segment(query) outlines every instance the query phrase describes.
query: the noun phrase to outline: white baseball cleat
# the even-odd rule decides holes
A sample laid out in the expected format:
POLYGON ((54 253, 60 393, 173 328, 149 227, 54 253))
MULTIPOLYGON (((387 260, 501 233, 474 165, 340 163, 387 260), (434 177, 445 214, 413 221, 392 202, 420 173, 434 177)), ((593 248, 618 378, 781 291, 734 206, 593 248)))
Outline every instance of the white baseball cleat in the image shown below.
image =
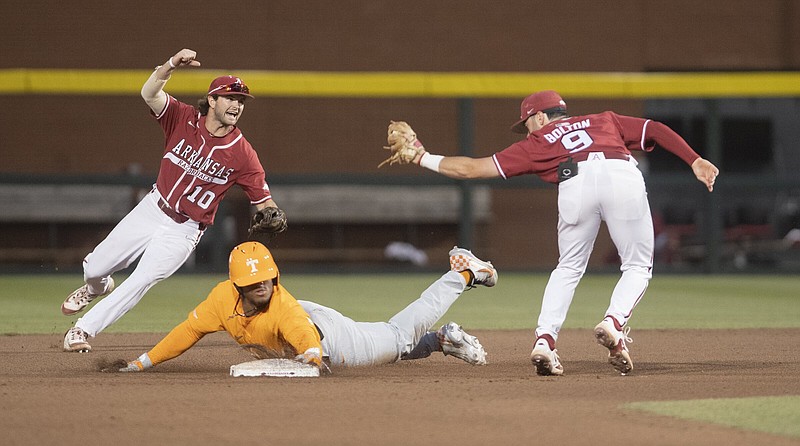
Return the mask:
POLYGON ((626 344, 634 342, 628 335, 630 331, 630 327, 626 327, 622 330, 618 329, 614 320, 609 316, 604 319, 595 327, 594 331, 597 342, 601 345, 609 349, 608 361, 620 374, 625 375, 633 369, 633 363, 626 344))
POLYGON ((492 287, 497 283, 498 277, 498 272, 493 266, 491 262, 481 260, 470 251, 464 248, 454 247, 449 253, 451 270, 457 272, 461 272, 468 270, 472 272, 473 280, 466 285, 471 288, 477 285, 483 285, 487 287, 492 287))
POLYGON ((64 338, 63 349, 66 352, 76 352, 85 353, 90 352, 92 348, 88 341, 88 335, 80 328, 74 327, 67 331, 64 338))
POLYGON ((85 284, 71 293, 62 304, 61 310, 64 315, 70 315, 75 314, 81 311, 92 302, 95 298, 109 294, 115 289, 115 281, 109 276, 105 292, 98 294, 91 294, 88 290, 88 285, 85 284))
POLYGON ((556 349, 551 349, 550 345, 546 339, 540 336, 535 343, 530 357, 532 362, 536 369, 537 374, 541 376, 549 376, 551 375, 560 376, 564 374, 564 370, 559 357, 556 349))
POLYGON ((450 322, 440 328, 437 332, 437 337, 445 355, 452 355, 472 365, 486 365, 486 352, 476 337, 468 334, 455 322, 450 322))

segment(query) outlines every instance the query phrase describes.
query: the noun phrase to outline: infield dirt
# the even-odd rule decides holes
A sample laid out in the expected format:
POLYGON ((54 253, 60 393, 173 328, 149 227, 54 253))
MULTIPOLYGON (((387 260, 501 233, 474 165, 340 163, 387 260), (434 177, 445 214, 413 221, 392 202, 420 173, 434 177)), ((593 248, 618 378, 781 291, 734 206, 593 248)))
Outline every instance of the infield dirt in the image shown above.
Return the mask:
POLYGON ((628 376, 620 376, 606 363, 606 351, 594 342, 591 330, 564 330, 559 340, 559 350, 566 374, 562 377, 537 377, 528 359, 532 339, 529 331, 466 330, 479 337, 489 354, 489 365, 475 367, 437 353, 429 359, 368 368, 334 369, 334 374, 317 378, 230 378, 229 366, 253 359, 222 332, 206 337, 184 355, 144 373, 99 373, 99 363, 138 357, 161 338, 162 334, 102 334, 93 341, 94 351, 85 355, 61 352, 61 334, 0 336, 0 392, 3 412, 0 422, 3 445, 125 445, 164 444, 197 446, 214 444, 337 445, 501 445, 534 444, 583 445, 799 445, 798 439, 652 415, 622 408, 624 402, 791 395, 800 395, 800 329, 716 330, 633 330, 631 350, 636 369, 628 376))

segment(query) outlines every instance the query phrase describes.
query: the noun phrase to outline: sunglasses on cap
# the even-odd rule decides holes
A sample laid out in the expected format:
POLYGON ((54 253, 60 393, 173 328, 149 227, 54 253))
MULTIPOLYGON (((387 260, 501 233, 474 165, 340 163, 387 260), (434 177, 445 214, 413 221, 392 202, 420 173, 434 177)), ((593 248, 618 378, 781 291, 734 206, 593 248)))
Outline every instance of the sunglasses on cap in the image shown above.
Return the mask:
POLYGON ((233 93, 241 93, 249 96, 250 92, 248 86, 243 83, 239 82, 235 82, 228 84, 219 86, 213 89, 206 94, 210 95, 214 94, 233 93))

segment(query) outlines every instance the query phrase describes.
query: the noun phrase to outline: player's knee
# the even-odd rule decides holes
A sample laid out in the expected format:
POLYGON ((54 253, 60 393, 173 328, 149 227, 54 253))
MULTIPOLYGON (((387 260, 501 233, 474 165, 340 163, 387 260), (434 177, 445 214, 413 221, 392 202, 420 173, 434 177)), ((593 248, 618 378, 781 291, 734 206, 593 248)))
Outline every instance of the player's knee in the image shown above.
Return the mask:
POLYGON ((623 273, 634 274, 648 280, 652 277, 652 264, 643 265, 627 264, 623 264, 620 269, 623 273))
POLYGON ((145 273, 141 273, 135 276, 132 274, 129 279, 132 278, 137 281, 144 284, 150 284, 154 285, 167 278, 169 276, 162 273, 150 272, 145 273))
POLYGON ((552 273, 566 279, 581 279, 585 272, 585 265, 582 267, 577 265, 573 265, 559 264, 552 273))
POLYGON ((98 280, 109 275, 108 271, 98 262, 94 262, 90 261, 90 256, 87 256, 84 260, 83 266, 84 276, 84 280, 87 284, 91 281, 98 280))

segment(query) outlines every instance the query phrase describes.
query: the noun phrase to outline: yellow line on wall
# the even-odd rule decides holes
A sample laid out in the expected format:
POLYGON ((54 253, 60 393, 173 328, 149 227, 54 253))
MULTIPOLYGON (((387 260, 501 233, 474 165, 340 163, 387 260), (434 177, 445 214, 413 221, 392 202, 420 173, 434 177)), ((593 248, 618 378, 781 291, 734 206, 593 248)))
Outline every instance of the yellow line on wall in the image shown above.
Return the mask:
MULTIPOLYGON (((537 90, 553 89, 568 97, 593 98, 703 98, 736 97, 800 97, 800 72, 617 73, 595 73, 559 72, 534 73, 466 72, 345 72, 228 71, 183 69, 174 73, 166 89, 173 95, 203 95, 213 77, 223 74, 235 74, 243 78, 255 96, 322 97, 417 97, 440 98, 475 97, 522 97, 537 90)), ((151 73, 147 70, 4 69, 0 71, 0 95, 138 95, 142 84, 151 73)))

